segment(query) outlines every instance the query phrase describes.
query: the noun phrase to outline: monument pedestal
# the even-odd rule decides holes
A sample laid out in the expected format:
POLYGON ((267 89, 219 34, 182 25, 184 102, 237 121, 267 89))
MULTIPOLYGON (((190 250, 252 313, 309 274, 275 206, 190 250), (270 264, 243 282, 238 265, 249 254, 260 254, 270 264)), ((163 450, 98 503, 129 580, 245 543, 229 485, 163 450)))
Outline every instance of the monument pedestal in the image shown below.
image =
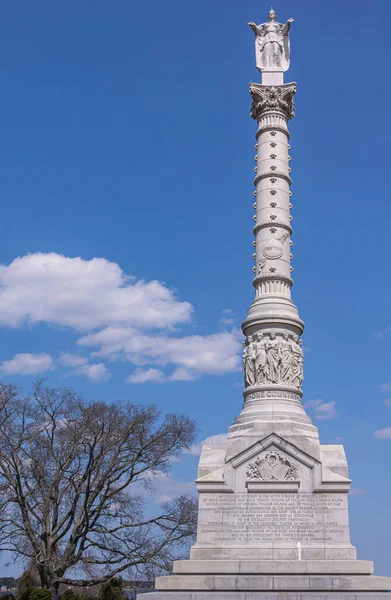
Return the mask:
POLYGON ((373 576, 373 562, 356 560, 356 550, 350 541, 347 496, 350 485, 345 454, 342 445, 320 446, 315 426, 311 425, 308 438, 300 430, 302 424, 278 419, 268 424, 258 418, 245 432, 232 428, 226 445, 203 447, 199 467, 199 476, 196 482, 199 494, 199 513, 196 543, 191 550, 190 559, 174 562, 173 575, 156 579, 156 592, 149 594, 148 600, 211 600, 220 598, 242 600, 285 600, 346 598, 350 600, 379 600, 391 597, 386 595, 391 588, 391 578, 373 576))

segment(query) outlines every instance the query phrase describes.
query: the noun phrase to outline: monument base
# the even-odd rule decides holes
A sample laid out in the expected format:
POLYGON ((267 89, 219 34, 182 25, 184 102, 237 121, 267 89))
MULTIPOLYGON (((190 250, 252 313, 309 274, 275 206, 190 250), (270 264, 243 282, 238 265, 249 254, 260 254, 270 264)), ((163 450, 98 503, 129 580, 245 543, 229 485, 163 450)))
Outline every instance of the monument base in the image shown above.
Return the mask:
POLYGON ((311 591, 301 592, 272 592, 241 592, 237 591, 235 592, 154 592, 145 594, 139 596, 139 600, 390 600, 390 594, 387 592, 316 592, 311 591))
POLYGON ((303 436, 300 425, 290 422, 281 424, 263 425, 263 432, 258 430, 256 424, 250 429, 230 435, 226 444, 203 447, 196 486, 200 492, 197 540, 190 553, 190 559, 174 561, 172 576, 156 578, 156 591, 146 595, 145 600, 301 600, 307 599, 391 600, 391 578, 374 576, 372 561, 356 560, 356 550, 350 542, 347 495, 350 485, 345 454, 342 445, 323 446, 310 428, 308 437, 303 436))

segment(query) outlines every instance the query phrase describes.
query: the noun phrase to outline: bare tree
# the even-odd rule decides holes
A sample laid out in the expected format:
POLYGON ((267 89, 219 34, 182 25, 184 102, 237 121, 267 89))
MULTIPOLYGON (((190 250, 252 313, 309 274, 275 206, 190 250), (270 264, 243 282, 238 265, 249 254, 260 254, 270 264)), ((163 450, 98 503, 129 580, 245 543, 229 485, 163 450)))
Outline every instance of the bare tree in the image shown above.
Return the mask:
POLYGON ((97 584, 127 570, 148 567, 164 570, 181 548, 195 534, 196 506, 193 498, 183 496, 161 506, 160 514, 154 517, 146 502, 145 486, 150 485, 155 475, 168 470, 171 461, 194 441, 195 423, 186 415, 168 414, 162 418, 155 406, 139 406, 129 402, 119 403, 89 402, 69 389, 52 389, 38 383, 30 396, 25 396, 12 385, 0 385, 0 550, 7 550, 36 564, 42 587, 57 591, 60 584, 83 586, 97 584), (88 574, 88 579, 81 576, 83 572, 88 574))

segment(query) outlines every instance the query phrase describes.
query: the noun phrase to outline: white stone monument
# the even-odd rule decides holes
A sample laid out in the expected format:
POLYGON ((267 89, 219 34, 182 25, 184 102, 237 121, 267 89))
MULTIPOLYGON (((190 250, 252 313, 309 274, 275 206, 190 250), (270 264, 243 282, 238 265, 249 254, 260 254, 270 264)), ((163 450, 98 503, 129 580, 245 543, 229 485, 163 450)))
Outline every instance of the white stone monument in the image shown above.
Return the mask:
POLYGON ((156 578, 156 591, 142 597, 148 600, 211 600, 215 598, 231 600, 309 599, 390 600, 391 578, 373 576, 373 562, 356 559, 356 550, 350 541, 347 494, 351 485, 343 445, 320 445, 317 429, 305 411, 302 402, 303 352, 300 338, 304 325, 291 298, 292 279, 291 254, 291 176, 288 122, 294 115, 293 97, 296 91, 296 83, 284 84, 283 75, 290 62, 289 35, 291 19, 284 25, 276 22, 276 13, 271 9, 268 22, 260 25, 250 24, 255 33, 256 64, 262 75, 262 84, 251 83, 250 90, 252 98, 251 117, 257 121, 254 205, 254 278, 255 298, 243 323, 244 341, 243 364, 245 386, 243 408, 229 431, 227 444, 203 447, 198 470, 199 514, 196 544, 192 547, 189 560, 175 561, 172 576, 156 578))

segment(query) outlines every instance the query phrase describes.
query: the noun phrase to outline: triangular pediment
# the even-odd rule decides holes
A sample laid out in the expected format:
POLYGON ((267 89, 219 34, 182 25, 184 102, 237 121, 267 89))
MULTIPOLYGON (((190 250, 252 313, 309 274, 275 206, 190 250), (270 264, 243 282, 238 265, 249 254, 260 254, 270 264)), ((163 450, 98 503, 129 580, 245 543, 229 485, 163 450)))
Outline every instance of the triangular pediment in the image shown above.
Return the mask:
POLYGON ((313 468, 316 464, 320 464, 320 462, 302 451, 291 443, 285 440, 280 436, 274 433, 267 435, 264 439, 258 441, 254 444, 246 449, 241 451, 232 457, 227 462, 227 464, 231 464, 234 469, 256 457, 261 452, 273 449, 282 451, 308 468, 313 468))

